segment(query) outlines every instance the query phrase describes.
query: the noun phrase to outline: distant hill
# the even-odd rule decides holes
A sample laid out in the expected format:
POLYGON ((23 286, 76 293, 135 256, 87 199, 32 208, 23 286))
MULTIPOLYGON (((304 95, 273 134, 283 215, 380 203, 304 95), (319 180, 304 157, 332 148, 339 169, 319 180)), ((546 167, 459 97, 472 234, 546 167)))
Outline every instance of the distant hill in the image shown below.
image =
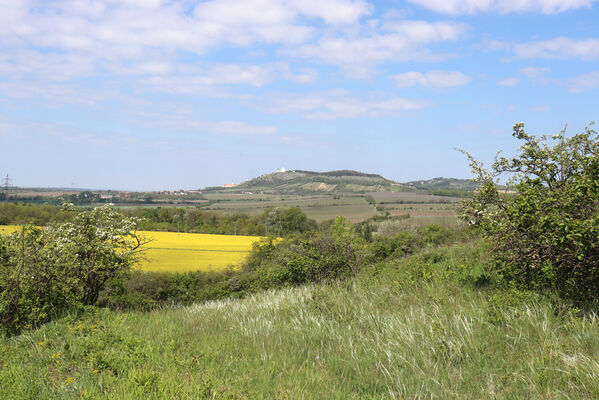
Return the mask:
POLYGON ((237 185, 225 185, 225 187, 209 187, 201 190, 208 192, 239 193, 245 192, 275 194, 295 194, 299 195, 321 193, 353 193, 384 192, 419 191, 434 192, 438 191, 457 192, 470 192, 477 188, 477 183, 467 179, 446 178, 440 177, 426 180, 422 180, 399 183, 377 174, 372 174, 349 170, 340 170, 324 172, 298 170, 276 172, 260 176, 237 185))
POLYGON ((247 181, 233 187, 213 187, 204 189, 204 191, 214 191, 241 192, 245 191, 271 193, 284 194, 334 193, 359 193, 389 191, 401 191, 405 186, 376 174, 369 174, 351 170, 341 170, 325 172, 295 170, 289 171, 270 173, 247 181))

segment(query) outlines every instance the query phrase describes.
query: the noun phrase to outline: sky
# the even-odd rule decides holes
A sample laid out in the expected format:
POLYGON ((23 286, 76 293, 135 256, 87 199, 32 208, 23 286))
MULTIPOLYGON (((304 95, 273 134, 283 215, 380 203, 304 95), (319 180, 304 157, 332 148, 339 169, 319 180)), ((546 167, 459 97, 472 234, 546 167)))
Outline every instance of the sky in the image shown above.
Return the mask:
POLYGON ((400 182, 440 177, 470 178, 467 159, 456 148, 465 149, 488 164, 499 149, 507 156, 515 154, 519 144, 511 135, 513 124, 523 121, 529 134, 556 134, 567 126, 568 135, 578 133, 599 116, 599 0, 207 0, 0 0, 0 175, 9 175, 16 186, 61 187, 133 190, 192 189, 243 181, 281 168, 320 171, 347 169, 379 174, 400 182))

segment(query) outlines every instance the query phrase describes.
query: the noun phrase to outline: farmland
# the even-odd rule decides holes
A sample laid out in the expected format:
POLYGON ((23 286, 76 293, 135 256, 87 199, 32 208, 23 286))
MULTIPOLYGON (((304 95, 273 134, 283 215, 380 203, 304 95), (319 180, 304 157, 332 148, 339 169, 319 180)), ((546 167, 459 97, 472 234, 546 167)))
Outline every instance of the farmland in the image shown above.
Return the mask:
MULTIPOLYGON (((249 252, 253 243, 260 239, 259 237, 203 234, 164 232, 138 231, 143 236, 150 242, 143 246, 143 257, 139 267, 144 271, 181 272, 201 270, 202 271, 213 271, 226 269, 230 266, 237 266, 243 261, 249 252)), ((16 231, 20 227, 15 225, 0 226, 0 233, 10 233, 16 231)))
POLYGON ((139 231, 144 236, 152 241, 144 246, 144 258, 140 266, 141 270, 150 271, 182 272, 199 270, 204 271, 221 270, 231 266, 237 265, 244 260, 252 246, 261 237, 203 234, 164 232, 139 231))
POLYGON ((318 222, 334 218, 339 215, 343 215, 353 222, 364 220, 377 214, 373 207, 367 203, 362 195, 342 195, 334 196, 329 194, 301 195, 249 195, 237 194, 209 193, 204 196, 211 200, 211 204, 202 208, 202 210, 224 213, 246 213, 255 215, 263 213, 267 207, 299 207, 310 218, 314 219, 318 222))
POLYGON ((15 225, 0 225, 0 233, 7 234, 13 233, 13 232, 17 231, 20 227, 21 226, 15 225))

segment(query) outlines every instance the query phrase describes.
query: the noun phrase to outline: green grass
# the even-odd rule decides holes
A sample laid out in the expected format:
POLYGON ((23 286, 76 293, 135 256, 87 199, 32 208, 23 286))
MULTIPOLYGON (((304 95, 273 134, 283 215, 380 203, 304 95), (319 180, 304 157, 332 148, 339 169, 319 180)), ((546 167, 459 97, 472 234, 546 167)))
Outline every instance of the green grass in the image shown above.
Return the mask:
POLYGON ((365 268, 356 279, 324 285, 290 288, 257 294, 245 299, 212 302, 145 313, 123 313, 101 310, 80 318, 66 318, 15 338, 0 339, 0 399, 36 399, 103 398, 118 399, 231 398, 245 399, 384 399, 389 398, 490 399, 494 398, 585 399, 599 398, 599 319, 594 313, 579 317, 535 295, 517 296, 475 287, 486 262, 484 247, 475 241, 450 248, 432 249, 410 258, 392 261, 365 268))

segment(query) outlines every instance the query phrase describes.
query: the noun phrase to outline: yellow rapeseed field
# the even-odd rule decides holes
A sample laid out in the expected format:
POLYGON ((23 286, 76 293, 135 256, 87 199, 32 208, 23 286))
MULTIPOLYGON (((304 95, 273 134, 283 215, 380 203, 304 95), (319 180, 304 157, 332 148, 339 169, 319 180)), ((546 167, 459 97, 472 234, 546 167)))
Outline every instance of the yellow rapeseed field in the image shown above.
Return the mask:
POLYGON ((21 228, 21 226, 15 225, 0 225, 0 233, 4 233, 7 234, 12 233, 21 228))
POLYGON ((238 266, 245 258, 251 249, 253 243, 261 239, 260 237, 204 234, 140 231, 139 233, 152 241, 144 246, 144 260, 141 265, 142 270, 153 271, 160 271, 179 272, 199 270, 205 271, 212 270, 221 270, 226 268, 230 265, 238 266))
MULTIPOLYGON (((261 237, 203 234, 144 231, 137 232, 151 241, 143 247, 142 261, 139 266, 142 270, 153 271, 182 272, 200 270, 204 271, 217 270, 222 270, 230 266, 239 266, 251 249, 253 243, 261 239, 261 237)), ((10 233, 20 228, 19 226, 6 225, 0 227, 0 233, 10 233)))

